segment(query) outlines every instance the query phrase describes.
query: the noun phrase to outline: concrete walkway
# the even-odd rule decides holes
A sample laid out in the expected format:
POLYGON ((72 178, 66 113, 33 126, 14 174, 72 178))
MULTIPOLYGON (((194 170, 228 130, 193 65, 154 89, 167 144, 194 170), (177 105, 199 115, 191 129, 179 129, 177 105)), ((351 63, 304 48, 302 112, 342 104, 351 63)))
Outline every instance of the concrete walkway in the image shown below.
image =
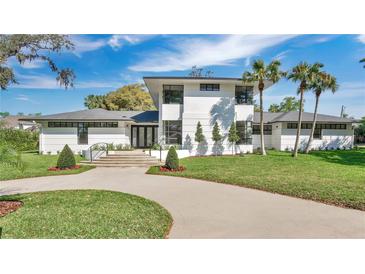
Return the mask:
POLYGON ((145 168, 98 168, 76 175, 42 177, 0 182, 0 195, 39 191, 69 189, 102 189, 126 192, 145 197, 157 202, 167 209, 173 216, 174 224, 170 233, 169 238, 365 238, 365 212, 331 206, 320 203, 234 186, 191 179, 163 176, 145 175, 145 168))

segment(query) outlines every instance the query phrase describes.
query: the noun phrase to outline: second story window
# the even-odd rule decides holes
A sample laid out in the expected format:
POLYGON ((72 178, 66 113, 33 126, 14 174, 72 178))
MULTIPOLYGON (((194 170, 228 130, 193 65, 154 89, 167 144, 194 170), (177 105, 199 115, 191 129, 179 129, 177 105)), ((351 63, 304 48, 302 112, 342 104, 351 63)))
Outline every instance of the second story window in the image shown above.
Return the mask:
POLYGON ((241 104, 252 104, 253 102, 253 86, 236 86, 235 89, 235 94, 236 104, 240 105, 241 104))
POLYGON ((163 85, 163 103, 166 104, 183 104, 184 100, 184 86, 180 85, 163 85))
POLYGON ((220 89, 220 84, 200 84, 200 91, 219 91, 220 89))

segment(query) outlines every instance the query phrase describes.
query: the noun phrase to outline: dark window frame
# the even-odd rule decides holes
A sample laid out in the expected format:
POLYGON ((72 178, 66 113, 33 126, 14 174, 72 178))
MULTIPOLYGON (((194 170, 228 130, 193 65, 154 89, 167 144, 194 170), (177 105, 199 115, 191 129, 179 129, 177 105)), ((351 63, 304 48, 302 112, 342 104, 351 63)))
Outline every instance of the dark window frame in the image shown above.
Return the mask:
POLYGON ((184 85, 165 85, 164 83, 163 88, 163 104, 183 104, 184 98, 184 85))
POLYGON ((235 104, 237 105, 252 104, 253 102, 253 91, 254 87, 252 86, 236 85, 235 88, 235 104))
POLYGON ((163 123, 163 134, 165 137, 165 144, 174 145, 181 145, 182 143, 182 121, 180 120, 164 120, 163 123), (171 129, 172 126, 178 127, 175 129, 171 129), (172 140, 176 140, 177 141, 172 141, 172 140))
POLYGON ((236 121, 236 127, 237 133, 240 139, 236 142, 236 144, 241 145, 251 145, 252 143, 252 123, 253 122, 245 120, 247 121, 236 121), (243 131, 242 129, 243 127, 243 131))
POLYGON ((220 84, 202 83, 204 84, 200 84, 200 91, 220 91, 220 84))
POLYGON ((77 128, 80 123, 87 125, 87 127, 92 128, 117 128, 118 126, 118 122, 74 122, 56 121, 52 121, 48 122, 48 127, 51 128, 77 128))
MULTIPOLYGON (((253 124, 252 127, 252 135, 258 135, 262 134, 260 132, 260 125, 258 124, 253 124)), ((272 125, 270 124, 264 124, 264 135, 272 135, 272 125)))
POLYGON ((84 123, 80 122, 81 123, 78 123, 77 131, 78 143, 80 145, 88 145, 88 123, 84 123))

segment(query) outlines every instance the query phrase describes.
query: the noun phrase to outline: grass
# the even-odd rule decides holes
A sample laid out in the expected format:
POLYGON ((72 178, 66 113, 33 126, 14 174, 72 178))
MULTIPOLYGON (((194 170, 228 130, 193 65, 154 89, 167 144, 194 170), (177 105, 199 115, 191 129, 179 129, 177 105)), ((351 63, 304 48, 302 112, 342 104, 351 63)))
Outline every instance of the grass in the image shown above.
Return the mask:
MULTIPOLYGON (((77 174, 89 170, 93 168, 92 166, 82 166, 78 169, 59 171, 48 171, 47 169, 52 166, 56 166, 58 155, 40 155, 35 152, 28 152, 22 154, 22 159, 24 160, 26 168, 23 173, 20 171, 12 167, 0 165, 0 180, 7 180, 23 178, 45 176, 60 175, 73 174, 77 174)), ((79 156, 75 156, 78 163, 82 158, 79 156)))
POLYGON ((55 191, 13 195, 7 196, 0 196, 0 200, 17 200, 23 202, 23 206, 16 211, 0 218, 0 231, 2 227, 2 238, 23 239, 41 238, 66 239, 80 239, 157 238, 165 238, 172 224, 172 219, 168 211, 155 202, 133 195, 118 192, 94 190, 70 190, 68 191, 55 191))
POLYGON ((297 159, 292 158, 290 153, 270 150, 267 157, 254 154, 241 156, 195 157, 181 159, 181 164, 187 167, 184 172, 160 172, 158 167, 151 167, 146 173, 194 178, 217 182, 253 188, 302 198, 355 209, 365 210, 365 149, 346 151, 316 151, 309 154, 299 154, 297 159))

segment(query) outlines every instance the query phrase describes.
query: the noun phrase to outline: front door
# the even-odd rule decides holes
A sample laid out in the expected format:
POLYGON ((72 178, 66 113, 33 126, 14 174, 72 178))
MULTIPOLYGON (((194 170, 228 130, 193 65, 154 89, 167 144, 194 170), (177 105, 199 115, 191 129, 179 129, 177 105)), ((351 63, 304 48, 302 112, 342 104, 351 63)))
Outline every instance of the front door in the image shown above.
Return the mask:
POLYGON ((132 125, 131 128, 131 143, 133 147, 138 148, 146 148, 151 146, 155 143, 157 142, 157 130, 158 126, 152 126, 132 125))

